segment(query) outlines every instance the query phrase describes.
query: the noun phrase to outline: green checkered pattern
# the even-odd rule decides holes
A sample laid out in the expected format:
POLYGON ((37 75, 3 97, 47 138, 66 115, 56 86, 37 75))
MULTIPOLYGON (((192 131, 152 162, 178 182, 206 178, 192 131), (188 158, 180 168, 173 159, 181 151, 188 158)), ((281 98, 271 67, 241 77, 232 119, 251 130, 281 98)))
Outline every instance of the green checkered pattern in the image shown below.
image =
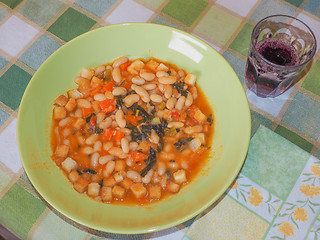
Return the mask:
POLYGON ((269 15, 280 14, 295 16, 308 24, 314 32, 320 46, 320 0, 122 0, 0 0, 0 223, 21 239, 179 239, 187 240, 212 239, 320 239, 320 140, 320 51, 318 51, 301 80, 283 94, 273 99, 261 99, 248 90, 245 85, 245 66, 252 29, 259 20, 269 15), (43 62, 58 48, 75 37, 90 30, 122 22, 150 22, 171 26, 190 33, 204 40, 222 54, 235 70, 246 91, 251 110, 252 124, 252 138, 247 158, 244 167, 234 183, 218 202, 196 217, 178 226, 158 232, 139 235, 118 235, 96 231, 77 224, 59 213, 45 202, 34 190, 23 170, 16 144, 16 120, 22 95, 31 78, 43 62))

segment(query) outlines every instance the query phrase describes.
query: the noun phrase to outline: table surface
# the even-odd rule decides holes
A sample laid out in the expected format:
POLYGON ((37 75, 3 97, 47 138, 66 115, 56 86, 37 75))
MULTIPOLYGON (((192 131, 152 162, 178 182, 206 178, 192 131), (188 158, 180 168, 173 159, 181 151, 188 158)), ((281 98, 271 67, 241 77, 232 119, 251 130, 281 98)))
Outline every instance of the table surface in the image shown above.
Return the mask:
POLYGON ((320 239, 320 160, 320 62, 320 50, 316 55, 305 76, 285 93, 273 99, 264 99, 256 96, 245 87, 244 80, 245 65, 252 30, 255 23, 267 15, 282 14, 294 16, 306 22, 314 32, 320 45, 320 0, 314 0, 160 0, 20 0, 0 0, 0 222, 21 239, 217 239, 320 239), (31 186, 23 170, 16 142, 16 124, 20 101, 26 87, 32 76, 47 57, 62 45, 77 36, 90 30, 109 25, 124 22, 149 22, 167 25, 189 32, 205 41, 222 54, 235 70, 246 91, 251 110, 252 124, 252 138, 245 165, 237 179, 219 201, 195 218, 178 226, 158 232, 138 235, 118 235, 100 232, 77 225, 44 203, 31 186))

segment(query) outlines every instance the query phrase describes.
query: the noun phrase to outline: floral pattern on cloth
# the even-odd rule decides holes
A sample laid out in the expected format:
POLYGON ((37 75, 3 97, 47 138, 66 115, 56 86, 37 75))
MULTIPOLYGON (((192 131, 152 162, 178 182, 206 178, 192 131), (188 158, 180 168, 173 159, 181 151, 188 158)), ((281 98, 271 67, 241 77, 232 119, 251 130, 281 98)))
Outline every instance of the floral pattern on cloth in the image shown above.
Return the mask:
POLYGON ((240 174, 237 179, 230 188, 228 195, 245 205, 261 217, 271 222, 274 217, 275 217, 278 210, 282 202, 283 201, 260 186, 256 184, 244 175, 240 174))
POLYGON ((284 202, 277 216, 274 221, 266 239, 303 239, 309 232, 308 239, 318 239, 320 236, 320 227, 319 220, 317 215, 320 209, 320 170, 319 166, 320 162, 317 158, 311 156, 288 198, 289 199, 295 199, 295 201, 288 201, 284 202), (315 220, 314 226, 308 231, 308 226, 312 224, 315 220))

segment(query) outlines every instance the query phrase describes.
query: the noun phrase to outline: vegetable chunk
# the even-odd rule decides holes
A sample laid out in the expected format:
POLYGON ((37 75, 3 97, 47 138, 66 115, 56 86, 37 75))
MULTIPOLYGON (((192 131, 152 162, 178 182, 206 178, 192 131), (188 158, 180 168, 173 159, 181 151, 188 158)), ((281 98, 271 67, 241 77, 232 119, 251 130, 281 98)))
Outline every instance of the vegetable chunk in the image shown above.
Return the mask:
POLYGON ((90 68, 79 69, 79 74, 72 79, 77 87, 58 96, 53 102, 51 135, 52 159, 63 172, 77 192, 85 194, 93 199, 107 204, 142 205, 161 200, 166 197, 177 193, 197 175, 208 158, 215 120, 211 107, 204 94, 196 83, 197 79, 196 75, 178 67, 173 63, 165 62, 154 58, 146 59, 139 58, 133 59, 124 56, 120 56, 114 61, 90 68))
POLYGON ((133 184, 130 188, 133 194, 134 194, 136 198, 140 198, 144 197, 147 193, 147 189, 144 187, 142 183, 137 183, 133 184))

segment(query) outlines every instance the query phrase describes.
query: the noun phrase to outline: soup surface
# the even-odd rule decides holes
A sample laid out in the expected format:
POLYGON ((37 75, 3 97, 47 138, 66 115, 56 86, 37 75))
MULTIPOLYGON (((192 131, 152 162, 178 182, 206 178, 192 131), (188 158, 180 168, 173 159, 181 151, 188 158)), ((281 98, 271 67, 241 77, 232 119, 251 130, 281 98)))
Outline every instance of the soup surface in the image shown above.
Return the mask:
POLYGON ((212 110, 208 102, 196 83, 196 76, 170 63, 161 61, 153 58, 147 59, 129 59, 123 56, 110 63, 99 66, 94 69, 82 69, 81 74, 74 79, 78 87, 57 98, 54 103, 51 138, 52 158, 65 174, 77 192, 84 193, 96 200, 108 203, 137 204, 146 204, 162 199, 167 196, 178 193, 183 186, 192 181, 208 159, 214 123, 212 110))

